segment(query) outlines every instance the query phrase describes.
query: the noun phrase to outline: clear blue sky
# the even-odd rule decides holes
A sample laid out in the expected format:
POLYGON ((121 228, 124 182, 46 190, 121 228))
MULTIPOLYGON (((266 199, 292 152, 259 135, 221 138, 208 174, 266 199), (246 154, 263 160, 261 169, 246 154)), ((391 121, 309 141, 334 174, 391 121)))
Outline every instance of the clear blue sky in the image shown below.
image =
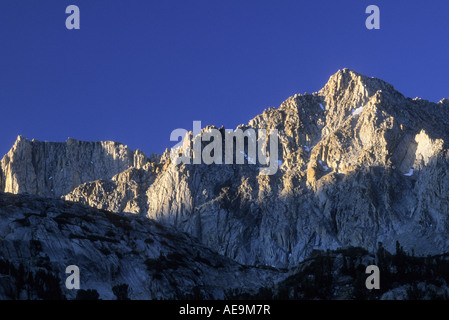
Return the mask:
POLYGON ((39 140, 64 141, 69 137, 84 140, 116 140, 143 151, 161 153, 165 148, 175 145, 168 138, 174 128, 192 129, 192 120, 201 120, 203 125, 211 124, 231 128, 246 122, 269 106, 276 107, 292 94, 318 91, 337 70, 347 67, 367 75, 381 78, 391 83, 406 96, 424 98, 435 102, 449 95, 449 1, 355 0, 292 0, 176 0, 0 0, 0 157, 9 150, 18 134, 39 140), (378 5, 381 12, 381 30, 365 29, 365 8, 371 4, 378 5), (81 30, 67 30, 65 8, 71 4, 79 5, 81 13, 81 30))

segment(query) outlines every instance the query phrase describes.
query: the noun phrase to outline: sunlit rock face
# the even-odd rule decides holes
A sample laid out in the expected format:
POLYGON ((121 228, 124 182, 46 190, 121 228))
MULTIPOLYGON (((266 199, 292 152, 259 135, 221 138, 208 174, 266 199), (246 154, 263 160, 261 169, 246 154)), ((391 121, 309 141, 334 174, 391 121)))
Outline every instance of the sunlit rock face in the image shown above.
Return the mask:
POLYGON ((449 109, 446 104, 406 98, 386 82, 345 69, 333 74, 323 89, 313 94, 297 95, 286 100, 278 109, 270 108, 250 121, 244 128, 278 129, 279 135, 279 169, 274 176, 261 176, 256 165, 166 165, 148 191, 148 216, 173 225, 199 238, 203 243, 242 263, 290 266, 307 257, 313 249, 332 249, 348 246, 359 246, 374 250, 381 241, 387 249, 393 250, 397 239, 407 249, 422 254, 441 252, 448 248, 448 207, 447 152, 449 109))
POLYGON ((81 141, 69 138, 66 142, 45 142, 27 139, 19 135, 11 150, 4 157, 1 162, 2 176, 1 191, 15 193, 26 193, 54 197, 58 197, 69 192, 82 183, 103 178, 111 178, 115 175, 131 167, 140 168, 144 167, 150 160, 139 150, 133 151, 123 144, 111 141, 93 142, 81 141))
POLYGON ((259 164, 176 164, 171 161, 169 149, 160 157, 153 156, 149 159, 141 153, 113 143, 72 143, 53 144, 18 140, 13 148, 2 161, 2 176, 0 184, 4 191, 16 193, 25 192, 49 196, 62 196, 67 200, 80 202, 99 209, 143 215, 186 232, 217 252, 244 264, 282 267, 293 266, 307 257, 315 249, 335 249, 340 247, 359 246, 374 252, 380 241, 387 250, 393 251, 397 239, 407 252, 414 248, 415 254, 431 254, 446 251, 449 246, 449 200, 447 172, 449 162, 447 157, 449 126, 449 105, 446 98, 437 103, 405 97, 386 82, 344 68, 332 76, 322 89, 314 93, 291 96, 277 108, 269 108, 239 129, 276 129, 278 133, 278 169, 274 175, 260 175, 259 164), (49 185, 49 174, 58 183, 49 185))

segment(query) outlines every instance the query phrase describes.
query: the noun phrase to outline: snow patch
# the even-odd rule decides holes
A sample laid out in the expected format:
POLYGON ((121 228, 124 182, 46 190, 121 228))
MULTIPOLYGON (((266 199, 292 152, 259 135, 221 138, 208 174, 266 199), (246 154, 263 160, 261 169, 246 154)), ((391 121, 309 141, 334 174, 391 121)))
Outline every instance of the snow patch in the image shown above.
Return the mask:
POLYGON ((320 103, 319 104, 320 106, 323 111, 325 110, 324 106, 320 103))
POLYGON ((413 168, 411 168, 409 172, 403 175, 406 176, 412 176, 414 172, 413 168))
POLYGON ((247 157, 248 162, 252 164, 256 164, 256 163, 251 157, 247 157))
POLYGON ((305 147, 304 145, 304 148, 306 152, 310 152, 310 147, 306 145, 305 147))
POLYGON ((52 180, 53 178, 53 176, 51 176, 50 175, 49 180, 52 180))
POLYGON ((361 113, 363 111, 364 107, 363 105, 362 107, 356 108, 358 109, 353 109, 352 111, 352 115, 357 115, 361 113))
POLYGON ((318 162, 322 167, 324 171, 328 171, 329 169, 329 168, 326 164, 322 164, 324 163, 320 160, 318 160, 318 162))
POLYGON ((252 164, 256 164, 256 162, 250 157, 246 154, 246 152, 241 151, 239 152, 243 154, 245 159, 249 161, 248 162, 252 164))

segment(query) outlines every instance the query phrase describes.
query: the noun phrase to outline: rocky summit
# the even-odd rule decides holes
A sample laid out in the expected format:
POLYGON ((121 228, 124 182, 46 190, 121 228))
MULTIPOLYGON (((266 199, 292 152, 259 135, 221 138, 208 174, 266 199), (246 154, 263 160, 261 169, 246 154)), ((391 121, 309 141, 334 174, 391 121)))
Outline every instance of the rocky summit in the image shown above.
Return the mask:
MULTIPOLYGON (((444 99, 437 103, 405 97, 391 85, 379 79, 368 77, 345 68, 332 76, 322 89, 314 93, 291 96, 277 108, 269 108, 238 129, 277 129, 279 169, 272 175, 262 175, 257 164, 247 160, 244 164, 178 164, 172 160, 168 148, 162 156, 152 155, 148 158, 141 150, 133 151, 123 144, 112 142, 85 142, 69 139, 65 142, 40 142, 19 136, 13 147, 1 161, 0 192, 26 195, 27 207, 16 206, 8 211, 12 197, 5 194, 1 203, 3 225, 1 235, 4 242, 40 240, 51 236, 54 243, 40 249, 53 261, 65 261, 75 244, 84 250, 98 250, 105 245, 108 252, 136 250, 135 257, 130 260, 115 258, 114 263, 134 263, 145 250, 153 250, 151 258, 158 252, 168 252, 169 248, 153 248, 145 243, 145 233, 159 223, 195 243, 201 253, 207 248, 219 259, 225 259, 230 271, 237 265, 244 265, 263 281, 242 277, 242 286, 268 289, 267 282, 286 281, 280 270, 298 268, 318 250, 335 252, 358 246, 373 255, 380 248, 393 253, 399 242, 404 252, 413 252, 416 256, 438 255, 449 251, 449 182, 448 178, 449 100, 444 99), (42 216, 42 208, 34 211, 33 202, 56 203, 61 207, 78 203, 90 218, 87 229, 59 230, 54 218, 64 213, 64 209, 55 210, 54 217, 42 216), (108 228, 105 222, 109 215, 135 221, 126 231, 120 230, 113 249, 104 233, 108 228), (14 219, 24 219, 29 215, 20 232, 11 227, 14 219), (278 270, 275 276, 261 267, 278 270), (123 232, 130 238, 120 241, 123 232), (91 241, 95 235, 101 238, 91 241)), ((166 286, 163 292, 147 288, 134 296, 173 298, 168 292, 173 288, 166 286)), ((145 277, 118 272, 117 282, 144 281, 145 277)), ((3 257, 28 256, 20 250, 3 249, 3 257)), ((95 265, 95 255, 84 253, 86 264, 95 265)), ((224 297, 223 292, 202 291, 207 297, 224 297)), ((65 221, 72 225, 78 218, 69 213, 65 221)), ((102 273, 111 275, 111 267, 104 263, 102 273)), ((206 133, 206 129, 195 137, 191 131, 189 136, 196 140, 206 133)), ((186 151, 189 146, 185 143, 179 152, 186 151)), ((336 255, 333 259, 341 262, 341 256, 336 255)), ((175 252, 184 257, 187 252, 175 252)))

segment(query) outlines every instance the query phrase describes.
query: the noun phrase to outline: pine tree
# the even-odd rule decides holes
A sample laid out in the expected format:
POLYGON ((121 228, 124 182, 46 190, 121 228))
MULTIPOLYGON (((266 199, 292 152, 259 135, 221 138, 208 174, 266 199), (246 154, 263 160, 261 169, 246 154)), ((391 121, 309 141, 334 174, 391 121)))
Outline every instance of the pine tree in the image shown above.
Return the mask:
POLYGON ((119 300, 130 300, 130 298, 128 296, 128 291, 129 287, 128 284, 121 284, 113 287, 112 290, 118 301, 119 300))

